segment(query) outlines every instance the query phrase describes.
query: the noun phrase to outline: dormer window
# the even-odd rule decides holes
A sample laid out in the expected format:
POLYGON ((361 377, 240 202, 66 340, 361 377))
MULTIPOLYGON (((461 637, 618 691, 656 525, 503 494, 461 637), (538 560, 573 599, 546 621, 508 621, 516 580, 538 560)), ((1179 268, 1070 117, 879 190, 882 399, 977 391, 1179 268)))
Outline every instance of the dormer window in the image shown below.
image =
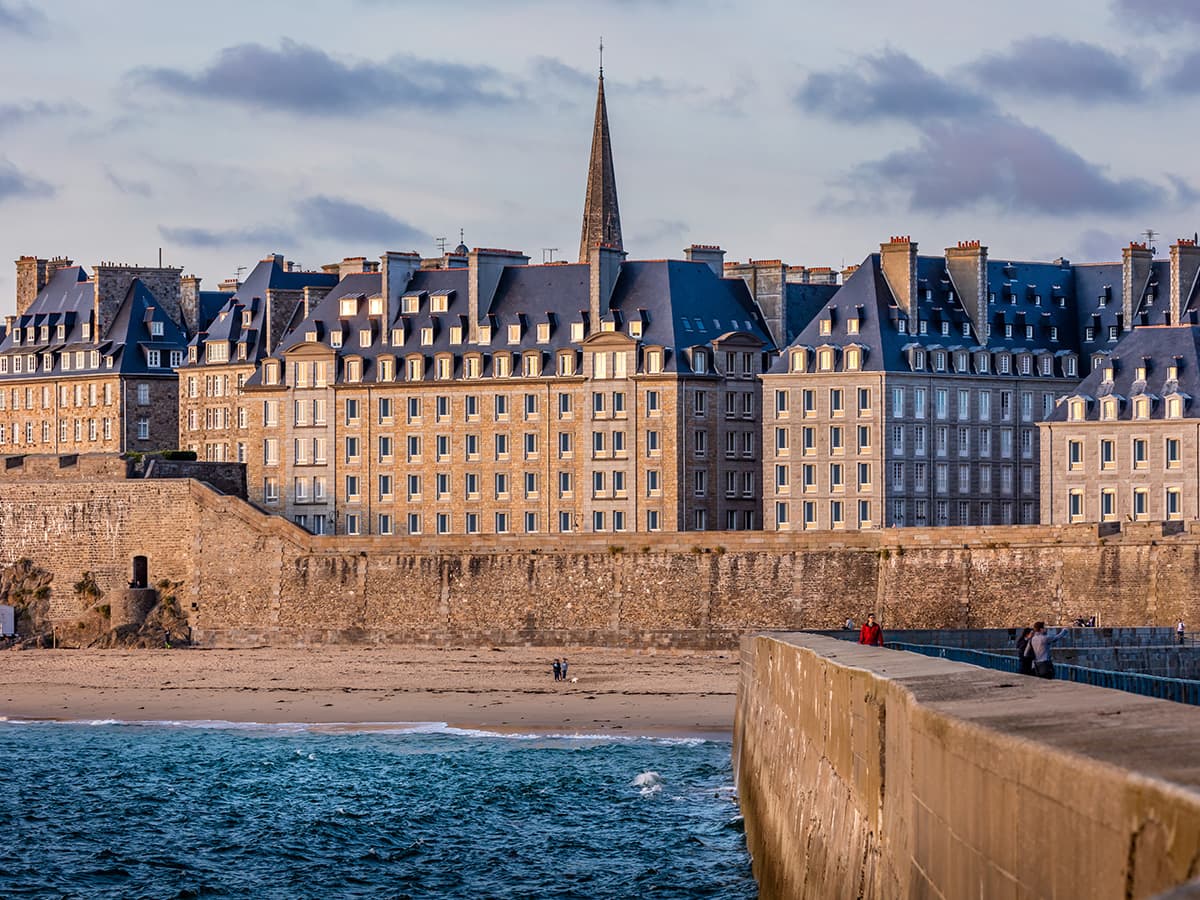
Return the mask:
POLYGON ((1182 417, 1183 409, 1183 399, 1179 396, 1172 396, 1167 398, 1165 410, 1166 417, 1170 419, 1177 419, 1182 417))
POLYGON ((1149 398, 1145 396, 1139 396, 1134 401, 1133 410, 1135 419, 1149 419, 1151 408, 1151 402, 1149 398))
POLYGON ((238 343, 238 357, 239 361, 245 361, 248 356, 248 350, 246 342, 243 341, 238 343))
POLYGON ((636 339, 641 339, 643 332, 643 324, 641 320, 634 320, 629 322, 628 331, 630 337, 636 339))
POLYGON ((83 340, 91 340, 91 326, 90 322, 84 322, 81 326, 81 334, 83 340))
POLYGON ((347 360, 346 365, 346 381, 354 383, 360 382, 362 378, 362 360, 355 358, 347 360))
POLYGON ((339 303, 339 315, 342 317, 351 317, 357 314, 357 300, 353 297, 342 297, 339 303))
POLYGON ((507 340, 509 344, 519 344, 521 340, 521 328, 520 324, 510 324, 507 329, 507 340))
POLYGON ((947 321, 943 321, 941 325, 941 332, 943 336, 950 336, 950 323, 947 321))
POLYGON ((228 362, 229 356, 229 348, 227 343, 222 341, 215 341, 206 344, 206 361, 210 363, 221 363, 228 362))
POLYGON ((272 361, 264 365, 263 370, 263 380, 265 385, 276 385, 279 383, 280 369, 278 362, 272 361))
POLYGON ((541 353, 528 353, 522 358, 523 371, 523 375, 527 377, 533 377, 540 376, 541 372, 541 353))
POLYGON ((159 350, 149 350, 147 354, 147 365, 151 368, 161 368, 161 355, 159 350))
POLYGON ((253 312, 250 310, 243 310, 241 317, 241 325, 243 328, 247 328, 251 327, 253 320, 253 312))
POLYGON ((794 372, 806 372, 806 353, 802 350, 795 350, 790 354, 789 367, 789 371, 794 372))
POLYGON ((998 374, 1005 375, 1009 374, 1010 370, 1010 357, 1006 354, 1000 354, 997 359, 997 364, 998 374))
POLYGON ((657 374, 662 372, 663 360, 663 351, 656 349, 647 352, 646 359, 646 371, 650 374, 657 374))
POLYGON ((1146 380, 1147 370, 1145 366, 1138 366, 1135 371, 1135 381, 1143 382, 1146 380))
POLYGON ((940 372, 945 371, 946 361, 946 354, 942 351, 936 351, 933 355, 934 367, 936 371, 940 372))
POLYGON ((374 316, 384 315, 384 302, 382 296, 377 297, 371 297, 369 300, 369 315, 374 316))
POLYGON ((198 349, 194 344, 188 348, 188 359, 189 363, 196 363, 198 358, 198 349))
POLYGON ((478 343, 482 345, 490 345, 492 338, 492 326, 488 325, 480 325, 478 331, 478 343))
POLYGON ((419 381, 423 380, 424 358, 420 356, 409 356, 406 361, 406 377, 408 381, 419 381))
POLYGON ((48 342, 49 338, 49 326, 44 325, 40 327, 40 342, 44 343, 48 342))
POLYGON ((833 367, 833 350, 826 348, 818 351, 818 371, 832 371, 833 367))
POLYGON ((612 320, 604 320, 600 323, 602 332, 615 332, 616 328, 616 322, 612 320))
POLYGON ((449 336, 450 344, 456 346, 462 344, 463 338, 463 330, 462 326, 450 326, 449 336))
POLYGON ((1004 334, 1005 338, 1011 338, 1013 335, 1013 327, 1011 323, 1005 323, 1004 328, 1004 334))
POLYGON ((1072 398, 1068 404, 1068 416, 1070 421, 1083 421, 1086 417, 1086 401, 1080 398, 1072 398))
POLYGON ((420 341, 422 346, 432 346, 434 341, 433 331, 434 331, 432 327, 422 327, 420 334, 420 341))
POLYGON ((537 343, 548 343, 550 340, 550 327, 549 323, 539 323, 537 326, 537 343))
POLYGON ((394 346, 403 346, 405 339, 404 328, 393 328, 391 332, 391 344, 394 346))
POLYGON ((340 348, 343 344, 343 331, 339 328, 330 332, 330 346, 333 348, 340 348))
POLYGON ((304 338, 306 342, 316 342, 318 336, 316 330, 310 330, 305 333, 304 338))
POLYGON ((463 374, 465 378, 476 378, 480 377, 481 371, 481 361, 479 356, 469 356, 463 359, 463 374))
POLYGON ((1178 381, 1178 368, 1176 365, 1172 365, 1167 368, 1167 381, 1178 381))
POLYGON ((976 369, 979 374, 988 374, 990 367, 990 355, 986 353, 981 353, 976 355, 976 369))
POLYGON ((1100 294, 1098 298, 1098 308, 1105 308, 1108 302, 1107 289, 1105 292, 1100 294))
POLYGON ((48 352, 43 354, 43 362, 42 367, 44 372, 48 372, 52 371, 54 363, 54 357, 53 353, 48 352))
POLYGON ((65 340, 65 334, 66 330, 65 328, 65 324, 58 324, 56 328, 56 338, 59 342, 65 340))
POLYGON ((152 337, 162 337, 164 333, 164 324, 160 321, 152 321, 150 324, 150 333, 152 337))
POLYGON ((1032 374, 1032 357, 1026 354, 1024 354, 1019 357, 1020 374, 1028 376, 1032 374))
POLYGON ((444 313, 448 311, 448 295, 444 294, 434 294, 431 298, 431 311, 435 313, 444 313))
POLYGON ((1064 359, 1064 366, 1065 374, 1069 377, 1077 377, 1078 365, 1077 358, 1073 356, 1069 356, 1064 359))
POLYGON ((1046 376, 1053 376, 1053 357, 1049 355, 1045 355, 1040 358, 1041 375, 1046 376))
POLYGON ((419 295, 415 294, 407 294, 402 297, 402 312, 406 314, 414 314, 419 312, 419 295))
POLYGON ((1049 334, 1051 342, 1057 342, 1059 339, 1057 326, 1051 326, 1049 330, 1049 334))
POLYGON ((1105 367, 1104 368, 1102 374, 1102 383, 1106 385, 1113 385, 1114 375, 1113 367, 1110 365, 1105 367))
POLYGON ((927 329, 928 323, 925 319, 918 322, 918 330, 921 335, 927 334, 928 328, 927 329))
POLYGON ((921 350, 914 350, 912 358, 912 368, 915 370, 924 370, 925 366, 925 352, 921 350))
POLYGON ((1115 420, 1118 416, 1118 401, 1113 397, 1106 397, 1101 404, 1101 419, 1108 421, 1115 420))
POLYGON ((561 376, 572 376, 575 374, 576 360, 575 352, 566 352, 558 354, 557 361, 557 374, 561 376))
POLYGON ((819 330, 821 335, 830 335, 832 331, 832 321, 828 318, 824 318, 820 320, 820 325, 819 330))
POLYGON ((903 319, 897 319, 897 329, 898 333, 903 334, 908 333, 907 320, 903 319))
POLYGON ((580 322, 573 322, 571 326, 571 338, 572 342, 582 342, 585 336, 584 331, 584 323, 580 322))
POLYGON ((964 322, 962 325, 962 337, 971 337, 971 324, 968 322, 964 322))
POLYGON ((359 342, 360 348, 366 348, 371 346, 372 342, 372 333, 371 329, 361 329, 359 332, 359 342))
POLYGON ((859 326, 860 320, 857 318, 849 318, 846 323, 847 334, 854 335, 859 334, 859 326))
POLYGON ((845 369, 849 371, 856 371, 860 369, 861 359, 861 352, 859 348, 855 347, 850 347, 845 351, 844 360, 845 369))

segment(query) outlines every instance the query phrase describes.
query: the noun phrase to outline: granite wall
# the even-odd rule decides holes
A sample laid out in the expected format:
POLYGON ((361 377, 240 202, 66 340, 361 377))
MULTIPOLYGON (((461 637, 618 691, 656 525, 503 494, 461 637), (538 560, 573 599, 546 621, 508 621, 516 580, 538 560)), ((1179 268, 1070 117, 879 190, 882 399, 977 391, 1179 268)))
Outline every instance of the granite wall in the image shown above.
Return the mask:
POLYGON ((732 646, 746 631, 833 627, 874 610, 887 628, 1007 627, 1041 617, 1052 623, 1096 615, 1104 626, 1193 623, 1200 605, 1200 528, 1169 535, 1146 524, 1103 538, 1084 526, 953 529, 895 529, 858 533, 701 532, 651 535, 380 537, 313 536, 288 522, 192 480, 118 480, 93 474, 72 481, 69 468, 0 480, 0 566, 27 557, 53 573, 54 614, 67 620, 79 612, 71 587, 88 570, 105 591, 126 587, 134 555, 147 555, 152 583, 164 578, 185 583, 181 594, 198 642, 213 645, 381 641, 732 646))
MULTIPOLYGON (((744 640, 734 737, 735 773, 754 870, 763 898, 1021 897, 1120 900, 1153 896, 1193 881, 1200 872, 1200 709, 1067 682, 1047 682, 892 650, 864 647, 816 635, 756 636, 744 640)), ((1184 887, 1175 896, 1195 896, 1184 887)))

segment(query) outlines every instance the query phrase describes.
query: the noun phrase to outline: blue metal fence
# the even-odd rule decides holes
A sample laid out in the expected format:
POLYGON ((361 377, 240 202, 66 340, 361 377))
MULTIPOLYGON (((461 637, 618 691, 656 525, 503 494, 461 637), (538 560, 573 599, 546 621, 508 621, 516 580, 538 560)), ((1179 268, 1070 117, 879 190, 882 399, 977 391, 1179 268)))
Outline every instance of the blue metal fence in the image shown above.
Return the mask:
MULTIPOLYGON (((1192 705, 1200 705, 1200 681, 1154 676, 1061 664, 1056 662, 1054 666, 1056 679, 1078 682, 1192 705)), ((889 642, 888 647, 1017 674, 1018 660, 1015 653, 1005 654, 961 648, 889 642)))

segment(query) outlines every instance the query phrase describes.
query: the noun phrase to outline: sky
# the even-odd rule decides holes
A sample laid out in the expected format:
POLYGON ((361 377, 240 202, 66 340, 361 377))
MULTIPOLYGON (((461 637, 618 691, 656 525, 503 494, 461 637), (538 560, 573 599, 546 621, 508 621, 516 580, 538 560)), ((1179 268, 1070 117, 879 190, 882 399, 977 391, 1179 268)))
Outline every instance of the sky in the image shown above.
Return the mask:
MULTIPOLYGON (((856 264, 892 235, 910 235, 927 254, 970 238, 983 241, 993 258, 1106 260, 1150 227, 1160 249, 1200 228, 1195 147, 1200 143, 1200 7, 1198 0, 1014 0, 987 5, 941 0, 811 2, 807 0, 464 0, 438 4, 405 0, 207 0, 203 4, 152 0, 0 0, 0 246, 10 262, 22 254, 65 255, 86 266, 107 261, 179 264, 209 287, 275 251, 312 269, 340 258, 409 249, 436 256, 437 240, 522 250, 537 262, 577 255, 601 40, 625 248, 632 259, 675 257, 692 242, 721 244, 730 259, 760 258, 811 266, 856 264)), ((14 267, 0 266, 0 315, 13 310, 14 267)))

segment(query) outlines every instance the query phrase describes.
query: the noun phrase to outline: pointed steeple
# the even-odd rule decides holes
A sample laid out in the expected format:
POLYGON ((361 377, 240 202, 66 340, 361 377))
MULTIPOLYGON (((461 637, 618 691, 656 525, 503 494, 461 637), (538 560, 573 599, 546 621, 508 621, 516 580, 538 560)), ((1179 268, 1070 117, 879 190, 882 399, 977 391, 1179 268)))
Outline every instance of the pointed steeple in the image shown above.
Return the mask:
POLYGON ((599 77, 592 144, 582 228, 579 261, 586 264, 589 260, 589 248, 598 245, 605 245, 623 251, 617 195, 604 90, 602 64, 599 77))

